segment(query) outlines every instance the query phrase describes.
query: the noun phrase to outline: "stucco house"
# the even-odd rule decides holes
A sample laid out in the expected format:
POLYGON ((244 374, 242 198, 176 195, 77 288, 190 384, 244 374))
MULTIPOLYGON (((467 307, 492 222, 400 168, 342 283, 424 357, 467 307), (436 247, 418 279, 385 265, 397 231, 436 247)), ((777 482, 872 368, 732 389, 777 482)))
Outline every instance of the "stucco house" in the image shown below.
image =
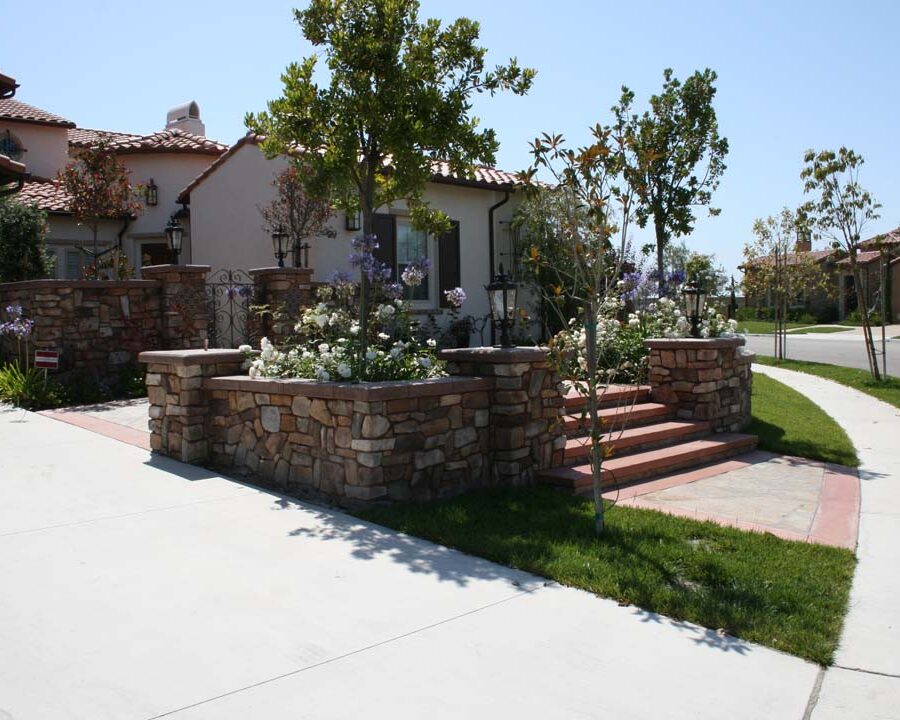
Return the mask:
MULTIPOLYGON (((432 261, 433 271, 412 301, 416 311, 441 313, 444 291, 461 285, 469 295, 463 312, 479 318, 489 312, 487 296, 483 289, 502 264, 508 269, 514 269, 517 256, 509 223, 521 198, 513 174, 492 168, 478 167, 471 179, 454 175, 445 164, 435 163, 434 174, 424 193, 424 201, 448 214, 454 222, 454 230, 441 237, 430 237, 413 229, 406 203, 380 209, 375 221, 381 255, 398 276, 406 262, 425 256, 432 261)), ((210 265, 216 268, 247 269, 271 266, 275 262, 272 242, 259 210, 275 197, 274 178, 290 163, 286 157, 266 158, 259 146, 259 139, 248 133, 183 189, 177 200, 190 209, 191 262, 210 265)), ((352 237, 360 231, 347 229, 355 224, 343 214, 337 212, 328 224, 335 237, 310 238, 309 265, 314 271, 314 280, 325 281, 334 270, 350 270, 347 259, 352 237)))
MULTIPOLYGON (((79 151, 102 139, 106 140, 130 173, 131 184, 155 188, 153 195, 145 194, 143 212, 135 219, 102 221, 99 234, 99 248, 121 245, 133 267, 169 260, 164 230, 170 216, 182 209, 176 202, 180 190, 229 148, 206 137, 196 102, 186 103, 168 112, 164 130, 146 135, 80 128, 72 121, 8 96, 0 98, 0 156, 26 166, 27 174, 16 197, 17 202, 35 205, 48 213, 47 248, 56 260, 55 276, 62 278, 79 278, 86 256, 78 247, 90 247, 92 233, 75 222, 70 209, 70 198, 55 177, 79 151)), ((185 232, 185 249, 190 256, 190 232, 185 232)))

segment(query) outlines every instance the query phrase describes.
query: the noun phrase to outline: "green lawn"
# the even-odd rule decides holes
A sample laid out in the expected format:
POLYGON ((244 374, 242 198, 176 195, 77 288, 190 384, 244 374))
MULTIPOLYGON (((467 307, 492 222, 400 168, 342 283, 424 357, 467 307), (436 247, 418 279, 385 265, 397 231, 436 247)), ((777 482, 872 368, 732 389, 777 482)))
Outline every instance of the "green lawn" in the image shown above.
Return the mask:
MULTIPOLYGON (((773 334, 775 331, 775 324, 773 321, 759 320, 750 320, 746 321, 738 321, 738 333, 763 334, 773 334)), ((808 327, 810 323, 802 323, 790 322, 785 324, 787 329, 808 327)))
POLYGON ((777 453, 809 458, 855 467, 859 464, 856 452, 845 431, 828 415, 807 397, 785 385, 759 373, 753 375, 752 408, 752 422, 746 432, 759 435, 759 448, 777 453))
POLYGON ((842 326, 825 325, 821 326, 817 326, 792 330, 788 331, 791 334, 830 334, 840 332, 849 332, 852 330, 842 326))
POLYGON ((826 665, 833 661, 855 564, 854 554, 848 550, 782 540, 767 534, 756 534, 639 509, 616 507, 607 512, 607 529, 600 539, 593 534, 593 503, 552 489, 537 487, 474 491, 452 499, 424 504, 400 504, 371 507, 359 513, 364 519, 535 574, 676 619, 687 620, 826 665))
MULTIPOLYGON (((900 378, 890 376, 883 383, 874 383, 868 371, 821 363, 793 360, 779 360, 769 356, 757 356, 754 362, 806 373, 832 380, 872 396, 900 409, 900 378)), ((760 376, 754 375, 754 384, 760 376)))

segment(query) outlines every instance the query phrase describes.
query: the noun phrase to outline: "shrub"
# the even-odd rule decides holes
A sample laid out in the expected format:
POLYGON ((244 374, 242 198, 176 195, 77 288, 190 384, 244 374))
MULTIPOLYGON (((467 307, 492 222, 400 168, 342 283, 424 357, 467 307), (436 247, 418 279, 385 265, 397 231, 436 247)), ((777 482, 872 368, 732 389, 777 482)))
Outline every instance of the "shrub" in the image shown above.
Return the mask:
POLYGON ((48 378, 43 370, 32 367, 22 368, 17 360, 0 367, 0 400, 27 409, 41 409, 55 407, 60 404, 60 390, 56 383, 48 378))
POLYGON ((44 240, 46 232, 46 214, 35 207, 23 205, 9 199, 0 200, 0 282, 14 282, 46 277, 52 272, 53 264, 45 249, 44 240))

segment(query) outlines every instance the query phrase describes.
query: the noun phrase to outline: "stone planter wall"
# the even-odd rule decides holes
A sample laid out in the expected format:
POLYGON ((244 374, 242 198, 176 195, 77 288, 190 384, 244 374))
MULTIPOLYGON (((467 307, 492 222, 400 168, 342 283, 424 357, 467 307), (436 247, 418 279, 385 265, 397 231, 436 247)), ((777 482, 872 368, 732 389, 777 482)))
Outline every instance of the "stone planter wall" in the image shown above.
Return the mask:
POLYGON ((751 400, 752 376, 750 368, 754 355, 744 349, 745 338, 713 338, 709 339, 655 339, 644 341, 649 350, 649 379, 653 401, 678 405, 678 417, 685 419, 711 421, 715 431, 739 432, 745 428, 751 421, 751 400))
POLYGON ((348 384, 292 380, 251 379, 234 373, 244 358, 234 351, 147 352, 140 356, 149 366, 152 449, 180 460, 213 466, 271 481, 299 495, 348 504, 379 500, 427 500, 483 485, 528 483, 536 469, 547 467, 560 458, 564 440, 559 419, 564 402, 556 380, 547 367, 544 352, 536 349, 501 350, 483 349, 447 351, 453 376, 423 381, 348 384), (484 376, 466 374, 475 368, 485 370, 484 376))

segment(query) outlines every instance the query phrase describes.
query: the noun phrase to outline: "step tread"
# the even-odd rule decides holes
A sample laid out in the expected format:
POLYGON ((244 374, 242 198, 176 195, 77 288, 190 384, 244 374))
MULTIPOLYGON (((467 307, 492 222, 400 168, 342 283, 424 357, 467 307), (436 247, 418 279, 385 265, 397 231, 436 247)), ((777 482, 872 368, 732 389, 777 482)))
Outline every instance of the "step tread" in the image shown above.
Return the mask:
MULTIPOLYGON (((635 398, 642 400, 649 397, 651 387, 647 385, 611 385, 598 392, 598 399, 602 406, 635 398)), ((565 407, 570 408, 580 407, 587 404, 588 395, 580 392, 575 387, 570 387, 565 394, 565 407)))
MULTIPOLYGON (((656 417, 662 418, 674 416, 675 410, 674 406, 661 403, 646 402, 599 409, 598 415, 603 423, 607 424, 625 418, 630 418, 634 421, 656 417)), ((564 416, 564 420, 566 429, 586 428, 590 420, 587 415, 569 413, 564 416)))
MULTIPOLYGON (((665 440, 708 431, 712 424, 705 421, 677 420, 671 420, 605 433, 601 438, 601 442, 614 448, 623 449, 650 442, 660 442, 665 440)), ((576 455, 584 455, 589 452, 590 442, 587 436, 567 439, 565 450, 567 458, 576 455)))
MULTIPOLYGON (((717 459, 727 452, 735 454, 754 448, 758 440, 757 436, 738 433, 720 433, 717 434, 664 447, 605 460, 603 464, 603 475, 615 476, 619 483, 638 476, 645 476, 649 473, 656 475, 665 473, 671 469, 685 468, 685 463, 703 464, 708 459, 717 459)), ((538 477, 543 482, 576 488, 591 482, 591 468, 589 463, 575 466, 556 468, 539 472, 538 477)))

